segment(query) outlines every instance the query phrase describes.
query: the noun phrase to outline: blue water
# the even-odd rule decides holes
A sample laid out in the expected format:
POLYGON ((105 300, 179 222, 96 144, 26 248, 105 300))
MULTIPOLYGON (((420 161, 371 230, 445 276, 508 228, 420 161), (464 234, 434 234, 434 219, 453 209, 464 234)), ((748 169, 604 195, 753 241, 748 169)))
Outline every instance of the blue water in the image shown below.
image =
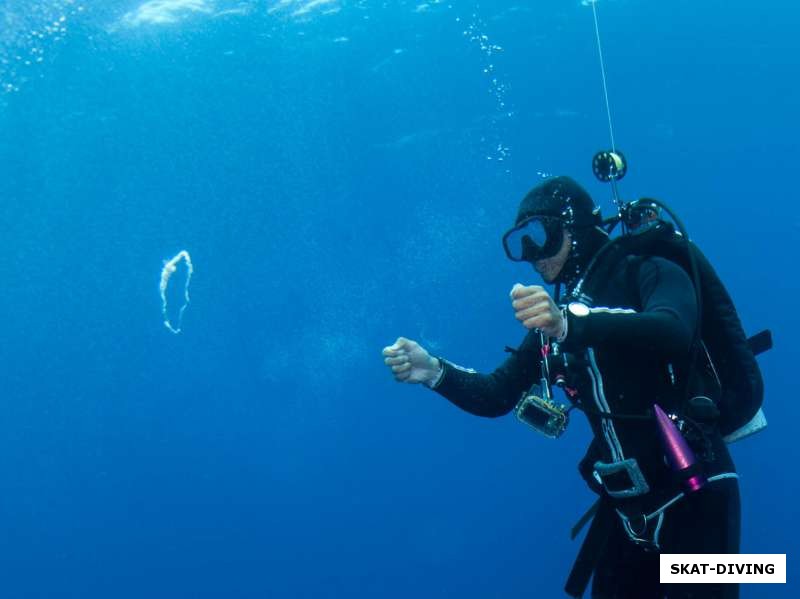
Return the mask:
MULTIPOLYGON (((514 282, 535 283, 535 272, 505 259, 499 240, 525 191, 547 174, 572 174, 610 214, 610 190, 591 177, 590 156, 610 144, 590 8, 572 0, 461 2, 130 0, 4 0, 0 11, 0 274, 2 407, 0 422, 0 593, 12 598, 557 597, 578 546, 567 538, 570 525, 593 499, 574 468, 589 439, 580 418, 557 443, 537 436, 510 418, 486 420, 464 414, 428 390, 396 384, 383 365, 380 350, 402 334, 461 364, 490 371, 524 335, 506 299, 514 282), (186 248, 195 266, 181 335, 163 327, 158 284, 162 263, 186 248)), ((798 459, 793 340, 800 331, 797 309, 797 178, 800 90, 799 10, 793 3, 603 1, 598 5, 616 139, 631 163, 621 191, 628 198, 650 195, 671 202, 726 281, 749 331, 772 328, 777 349, 762 358, 769 430, 733 447, 742 479, 744 553, 788 553, 789 584, 746 586, 742 598, 796 597, 798 459)), ((167 291, 172 315, 180 306, 181 265, 167 291)))

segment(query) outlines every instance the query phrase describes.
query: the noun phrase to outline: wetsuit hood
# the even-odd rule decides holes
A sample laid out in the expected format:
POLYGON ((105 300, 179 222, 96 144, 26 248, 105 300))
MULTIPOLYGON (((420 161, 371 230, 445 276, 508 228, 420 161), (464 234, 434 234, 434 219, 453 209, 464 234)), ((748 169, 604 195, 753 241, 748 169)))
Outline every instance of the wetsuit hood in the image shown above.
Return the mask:
POLYGON ((556 281, 570 287, 578 278, 596 252, 608 241, 608 234, 599 226, 602 221, 599 209, 594 204, 588 192, 570 177, 558 176, 547 179, 529 191, 520 204, 516 219, 516 225, 535 215, 557 217, 563 221, 565 230, 569 231, 572 239, 570 254, 556 281))

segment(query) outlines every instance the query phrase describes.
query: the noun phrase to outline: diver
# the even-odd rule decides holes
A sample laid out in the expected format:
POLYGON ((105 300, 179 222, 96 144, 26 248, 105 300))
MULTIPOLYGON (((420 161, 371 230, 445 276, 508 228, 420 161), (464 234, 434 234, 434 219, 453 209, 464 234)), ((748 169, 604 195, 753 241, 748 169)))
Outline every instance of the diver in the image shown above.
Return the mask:
POLYGON ((546 284, 556 285, 552 296, 544 286, 515 284, 509 294, 514 315, 527 332, 522 342, 492 374, 483 374, 432 355, 415 341, 402 337, 383 350, 384 361, 399 382, 424 384, 466 412, 485 417, 497 417, 514 412, 520 420, 554 438, 562 432, 572 407, 586 413, 594 436, 577 469, 598 497, 591 524, 565 587, 569 596, 580 597, 592 579, 591 597, 602 599, 641 599, 738 598, 737 584, 659 584, 659 553, 739 553, 740 503, 736 470, 715 418, 720 414, 711 401, 712 368, 695 366, 702 361, 695 350, 701 315, 696 284, 685 267, 659 255, 619 255, 594 277, 586 278, 611 242, 604 222, 588 193, 570 177, 546 178, 521 200, 514 227, 503 236, 504 249, 511 260, 531 263, 546 284), (666 425, 693 457, 680 468, 671 467, 662 437, 666 425), (571 407, 561 410, 550 394, 550 385, 560 386, 571 407), (686 405, 687 388, 700 407, 690 415, 686 405))

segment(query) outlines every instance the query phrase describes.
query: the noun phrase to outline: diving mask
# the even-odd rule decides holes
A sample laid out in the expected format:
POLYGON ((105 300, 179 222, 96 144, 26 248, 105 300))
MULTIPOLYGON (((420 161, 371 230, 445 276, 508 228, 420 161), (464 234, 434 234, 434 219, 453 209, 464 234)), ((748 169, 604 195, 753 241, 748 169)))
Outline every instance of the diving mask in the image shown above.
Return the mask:
POLYGON ((525 219, 513 228, 506 232, 502 239, 505 252, 511 261, 524 261, 533 262, 555 256, 562 247, 565 221, 560 217, 542 215, 534 215, 525 219))

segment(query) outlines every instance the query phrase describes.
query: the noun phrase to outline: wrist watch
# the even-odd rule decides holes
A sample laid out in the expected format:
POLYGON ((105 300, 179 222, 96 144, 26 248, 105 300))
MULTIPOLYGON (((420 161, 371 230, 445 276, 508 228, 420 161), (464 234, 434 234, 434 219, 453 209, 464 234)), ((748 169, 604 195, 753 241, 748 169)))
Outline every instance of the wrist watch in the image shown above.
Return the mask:
POLYGON ((574 316, 580 318, 588 316, 590 313, 590 308, 586 304, 579 302, 570 302, 567 307, 568 311, 574 316))

